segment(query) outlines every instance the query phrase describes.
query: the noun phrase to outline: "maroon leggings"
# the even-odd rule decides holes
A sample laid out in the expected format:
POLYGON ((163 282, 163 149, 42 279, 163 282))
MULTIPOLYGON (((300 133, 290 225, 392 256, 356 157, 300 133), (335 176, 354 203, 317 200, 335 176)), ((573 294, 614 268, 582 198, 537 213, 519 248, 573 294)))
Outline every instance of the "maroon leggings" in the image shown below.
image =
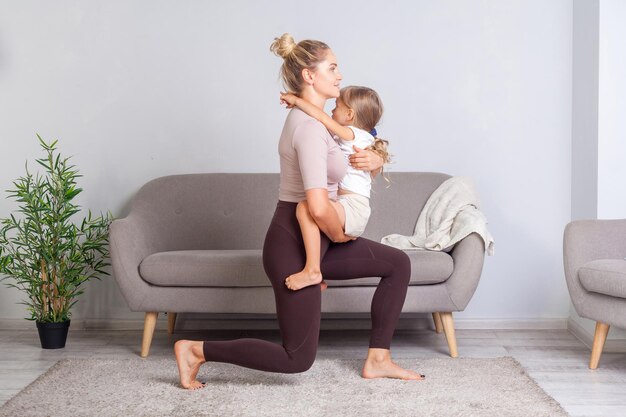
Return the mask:
MULTIPOLYGON (((296 203, 279 201, 265 240, 263 251, 263 260, 265 271, 271 282, 275 295, 277 315, 283 341, 281 345, 257 339, 241 339, 229 341, 205 341, 202 346, 206 361, 224 362, 265 371, 287 373, 303 372, 310 368, 315 359, 319 335, 321 312, 321 293, 319 285, 310 286, 294 292, 286 287, 284 281, 290 275, 303 269, 306 257, 299 224, 296 218, 296 203)), ((321 271, 325 280, 341 280, 377 276, 382 278, 374 294, 371 307, 372 328, 369 347, 388 349, 405 299, 410 276, 410 260, 403 251, 362 238, 345 243, 333 244, 322 232, 321 237, 321 271)))

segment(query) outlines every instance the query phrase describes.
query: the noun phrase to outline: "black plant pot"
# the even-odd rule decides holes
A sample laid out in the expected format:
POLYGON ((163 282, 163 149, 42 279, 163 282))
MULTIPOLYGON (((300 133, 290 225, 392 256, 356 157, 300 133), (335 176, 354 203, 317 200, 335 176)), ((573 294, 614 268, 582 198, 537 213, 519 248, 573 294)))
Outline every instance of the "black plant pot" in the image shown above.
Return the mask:
POLYGON ((70 319, 64 322, 52 323, 46 323, 36 322, 42 349, 57 349, 65 347, 67 337, 70 324, 70 319))

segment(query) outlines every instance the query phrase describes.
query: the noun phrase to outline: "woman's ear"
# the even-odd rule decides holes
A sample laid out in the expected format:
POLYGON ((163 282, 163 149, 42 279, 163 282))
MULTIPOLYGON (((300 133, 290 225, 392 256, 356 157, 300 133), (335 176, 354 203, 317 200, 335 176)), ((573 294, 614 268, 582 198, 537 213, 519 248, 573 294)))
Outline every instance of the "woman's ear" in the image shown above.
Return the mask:
POLYGON ((305 67, 302 71, 302 77, 306 84, 311 85, 314 83, 314 74, 310 69, 306 68, 305 67))

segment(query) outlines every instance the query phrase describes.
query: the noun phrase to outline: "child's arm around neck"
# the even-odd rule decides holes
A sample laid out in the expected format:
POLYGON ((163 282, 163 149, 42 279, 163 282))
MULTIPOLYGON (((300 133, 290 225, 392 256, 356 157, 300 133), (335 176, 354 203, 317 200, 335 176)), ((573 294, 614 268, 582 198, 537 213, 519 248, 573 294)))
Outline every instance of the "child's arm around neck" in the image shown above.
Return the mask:
POLYGON ((344 141, 350 141, 354 140, 354 131, 348 127, 342 125, 335 121, 322 110, 303 98, 298 97, 290 93, 285 94, 281 93, 281 101, 286 102, 290 107, 296 106, 304 112, 322 123, 329 131, 344 141))

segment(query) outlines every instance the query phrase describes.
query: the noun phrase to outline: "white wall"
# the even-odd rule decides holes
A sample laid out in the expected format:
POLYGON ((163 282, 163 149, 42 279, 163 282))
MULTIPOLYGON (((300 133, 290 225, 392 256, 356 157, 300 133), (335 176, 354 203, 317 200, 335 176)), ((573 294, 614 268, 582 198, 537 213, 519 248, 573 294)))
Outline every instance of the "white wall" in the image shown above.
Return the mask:
MULTIPOLYGON (((73 157, 84 175, 82 203, 94 211, 109 209, 123 217, 132 194, 149 179, 166 174, 197 172, 278 172, 276 144, 286 112, 278 106, 280 60, 267 50, 272 38, 288 30, 298 39, 322 39, 333 47, 344 75, 344 84, 365 84, 379 91, 387 110, 379 132, 389 139, 397 161, 392 171, 437 171, 474 177, 496 244, 496 256, 487 258, 481 282, 469 308, 457 317, 468 319, 567 319, 569 299, 564 280, 562 262, 562 232, 571 215, 572 1, 431 1, 378 3, 370 0, 338 2, 318 0, 313 8, 288 2, 169 2, 148 0, 127 2, 64 1, 51 3, 42 1, 0 2, 0 138, 3 157, 0 166, 0 190, 23 172, 23 161, 39 156, 35 131, 49 139, 59 138, 62 151, 73 157)), ((90 284, 73 317, 80 319, 107 319, 141 317, 130 313, 112 278, 90 284)), ((25 317, 15 290, 0 289, 0 319, 25 317)), ((14 206, 1 199, 0 214, 5 216, 14 206)))
POLYGON ((572 219, 597 219, 598 193, 598 124, 599 68, 598 64, 599 48, 599 0, 573 0, 573 59, 572 70, 573 74, 572 93, 572 219))
POLYGON ((599 104, 600 110, 598 124, 598 218, 626 218, 626 77, 626 27, 624 23, 626 19, 626 3, 622 0, 601 0, 600 5, 599 64, 599 104))
MULTIPOLYGON (((599 0, 573 0, 573 11, 572 112, 572 190, 571 213, 572 220, 589 219, 597 219, 598 197, 598 125, 599 67, 599 0)), ((581 336, 587 339, 594 333, 594 323, 579 316, 571 303, 570 308, 570 327, 575 333, 577 328, 582 329, 581 336)))

